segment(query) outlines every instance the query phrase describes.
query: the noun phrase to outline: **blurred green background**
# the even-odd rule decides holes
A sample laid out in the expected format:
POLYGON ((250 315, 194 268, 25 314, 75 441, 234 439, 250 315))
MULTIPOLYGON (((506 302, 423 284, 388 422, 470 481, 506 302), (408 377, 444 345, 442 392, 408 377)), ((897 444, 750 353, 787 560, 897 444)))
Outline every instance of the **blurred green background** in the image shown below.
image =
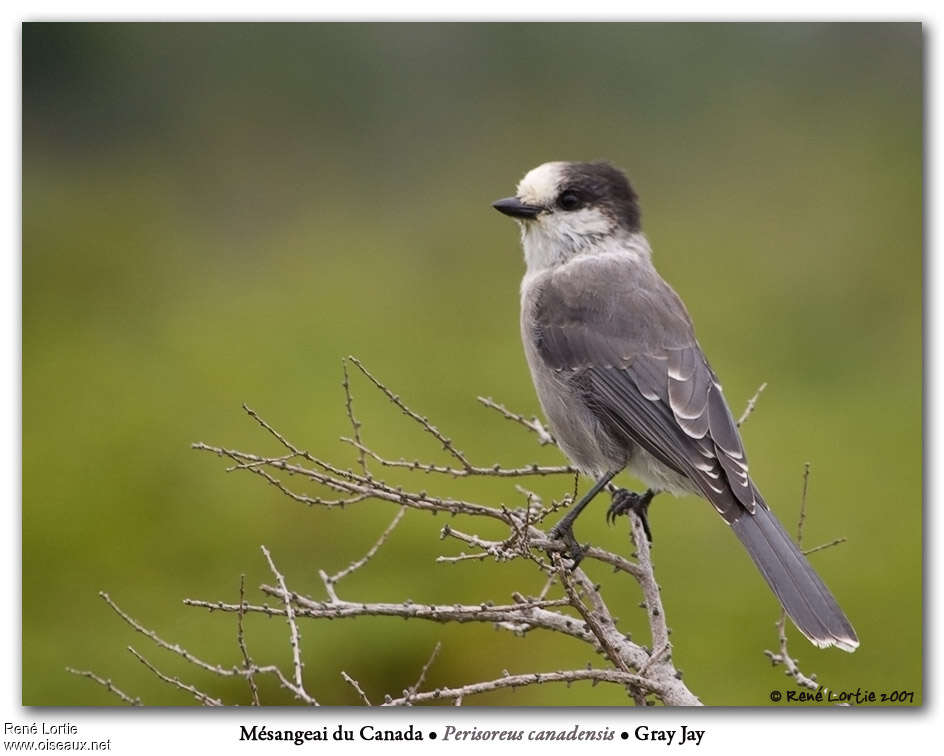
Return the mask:
MULTIPOLYGON (((761 382, 769 384, 744 432, 755 480, 791 530, 799 510, 803 463, 812 462, 806 545, 846 536, 849 542, 811 557, 858 629, 863 646, 853 655, 815 649, 789 630, 801 667, 836 689, 922 690, 922 30, 918 24, 362 24, 30 24, 23 33, 23 704, 118 704, 100 687, 64 672, 66 665, 95 671, 149 704, 194 703, 156 678, 124 649, 131 643, 163 670, 231 702, 249 702, 246 685, 196 671, 130 630, 96 595, 102 589, 158 634, 226 667, 240 662, 233 616, 183 607, 183 597, 236 601, 241 572, 256 603, 259 584, 272 580, 258 546, 265 543, 293 589, 321 597, 317 569, 336 571, 364 553, 395 512, 371 501, 343 511, 307 509, 247 473, 224 473, 225 461, 189 448, 195 440, 274 455, 279 449, 240 409, 244 401, 302 447, 350 467, 356 456, 336 439, 347 432, 340 359, 353 352, 419 411, 432 417, 478 463, 560 462, 561 456, 478 405, 476 395, 491 396, 528 415, 539 412, 519 343, 517 290, 523 267, 515 226, 488 207, 536 164, 555 159, 608 159, 627 170, 639 192, 657 266, 685 299, 736 415, 761 382)), ((706 703, 760 705, 790 681, 761 654, 776 643, 777 604, 737 543, 706 503, 664 496, 652 508, 655 555, 678 663, 690 688, 706 703)), ((307 687, 322 703, 358 703, 338 671, 355 676, 375 702, 412 684, 437 641, 444 646, 427 679, 430 685, 459 684, 511 673, 578 667, 598 659, 574 642, 538 631, 523 639, 485 628, 372 618, 303 625, 307 687)), ((542 582, 525 564, 436 564, 435 556, 460 550, 437 537, 444 520, 411 511, 375 562, 340 585, 341 597, 357 600, 507 602, 513 589, 536 594, 542 582)), ((444 461, 441 450, 355 375, 355 400, 368 442, 383 454, 444 461)), ((582 684, 490 694, 467 704, 627 704, 620 688, 582 684)), ((626 630, 649 642, 636 584, 590 564, 626 630)), ((511 482, 421 478, 412 485, 498 505, 523 503, 511 482)), ((285 622, 249 616, 246 639, 255 661, 291 664, 285 622)), ((607 528, 598 502, 578 525, 580 539, 626 552, 625 527, 607 528)), ((545 496, 560 496, 572 480, 530 481, 545 496)), ((288 696, 266 681, 264 701, 290 704, 288 696)))

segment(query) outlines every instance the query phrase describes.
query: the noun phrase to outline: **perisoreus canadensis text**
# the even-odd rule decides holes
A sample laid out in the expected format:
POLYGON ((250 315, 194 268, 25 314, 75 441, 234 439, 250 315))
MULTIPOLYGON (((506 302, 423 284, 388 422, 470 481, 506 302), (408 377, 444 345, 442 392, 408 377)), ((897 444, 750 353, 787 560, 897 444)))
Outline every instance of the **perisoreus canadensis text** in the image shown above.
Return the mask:
POLYGON ((649 243, 641 230, 638 199, 623 173, 606 163, 551 162, 531 170, 519 184, 515 196, 495 202, 493 207, 519 221, 526 265, 521 291, 521 328, 525 352, 540 402, 559 445, 577 468, 597 483, 552 532, 575 546, 571 526, 578 512, 624 467, 655 491, 690 492, 705 497, 731 526, 797 628, 815 645, 852 651, 859 645, 856 633, 828 589, 773 515, 749 475, 745 450, 718 380, 697 342, 689 315, 680 298, 653 268, 649 243))

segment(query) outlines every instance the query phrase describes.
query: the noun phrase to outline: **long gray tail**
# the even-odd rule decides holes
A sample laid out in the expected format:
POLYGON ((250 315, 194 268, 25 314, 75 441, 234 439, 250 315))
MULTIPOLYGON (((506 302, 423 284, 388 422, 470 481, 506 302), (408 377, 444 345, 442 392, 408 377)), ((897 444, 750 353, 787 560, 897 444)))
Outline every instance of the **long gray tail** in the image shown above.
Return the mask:
POLYGON ((854 651, 860 645, 855 631, 832 595, 773 514, 765 506, 757 506, 755 514, 743 513, 731 526, 797 628, 815 645, 822 648, 834 645, 847 652, 854 651))

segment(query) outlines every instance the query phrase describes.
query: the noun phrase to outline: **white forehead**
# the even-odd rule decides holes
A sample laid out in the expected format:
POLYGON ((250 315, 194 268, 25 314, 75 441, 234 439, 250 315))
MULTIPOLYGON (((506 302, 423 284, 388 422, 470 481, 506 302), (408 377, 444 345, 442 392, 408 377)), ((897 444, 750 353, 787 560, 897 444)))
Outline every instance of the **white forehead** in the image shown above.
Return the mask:
POLYGON ((527 204, 546 204, 556 197, 563 175, 563 171, 567 162, 547 162, 529 171, 519 183, 517 189, 517 197, 527 204))

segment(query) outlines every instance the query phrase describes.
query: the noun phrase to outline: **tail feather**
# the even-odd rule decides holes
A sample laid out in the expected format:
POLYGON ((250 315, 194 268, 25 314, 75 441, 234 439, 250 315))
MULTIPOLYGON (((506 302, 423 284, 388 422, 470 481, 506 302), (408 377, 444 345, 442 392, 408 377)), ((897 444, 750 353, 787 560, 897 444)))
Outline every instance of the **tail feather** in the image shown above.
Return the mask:
POLYGON ((753 515, 745 511, 731 526, 797 628, 815 645, 822 648, 834 645, 844 651, 853 652, 860 643, 851 624, 828 589, 770 510, 759 505, 753 515))

